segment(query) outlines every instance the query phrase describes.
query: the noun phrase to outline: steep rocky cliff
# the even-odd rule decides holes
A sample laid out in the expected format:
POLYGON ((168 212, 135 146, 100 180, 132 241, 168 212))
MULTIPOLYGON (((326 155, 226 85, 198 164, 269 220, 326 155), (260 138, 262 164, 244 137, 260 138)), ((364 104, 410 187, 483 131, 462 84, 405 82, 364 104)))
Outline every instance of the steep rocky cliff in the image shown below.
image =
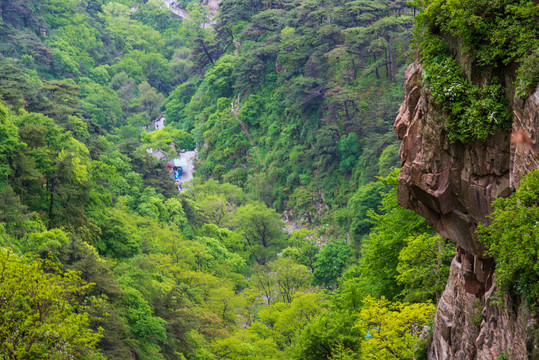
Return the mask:
MULTIPOLYGON (((399 204, 420 213, 441 235, 453 240, 457 246, 457 253, 453 261, 447 286, 439 303, 433 330, 433 342, 429 351, 429 359, 467 359, 495 360, 501 355, 507 355, 511 359, 539 359, 539 327, 536 319, 525 306, 517 300, 508 298, 502 300, 506 306, 497 306, 492 304, 495 287, 495 260, 484 256, 485 250, 475 234, 478 222, 489 223, 488 214, 492 211, 491 202, 499 196, 507 196, 516 188, 522 175, 531 169, 539 169, 539 88, 524 100, 515 96, 511 85, 514 81, 514 72, 509 69, 504 73, 508 99, 514 116, 512 129, 492 136, 484 142, 450 143, 445 127, 446 117, 440 105, 436 104, 427 87, 423 86, 421 65, 414 63, 406 71, 405 91, 406 97, 394 125, 398 136, 402 141, 400 152, 402 163, 398 192, 399 204)), ((466 69, 469 79, 474 77, 473 69, 466 69)))

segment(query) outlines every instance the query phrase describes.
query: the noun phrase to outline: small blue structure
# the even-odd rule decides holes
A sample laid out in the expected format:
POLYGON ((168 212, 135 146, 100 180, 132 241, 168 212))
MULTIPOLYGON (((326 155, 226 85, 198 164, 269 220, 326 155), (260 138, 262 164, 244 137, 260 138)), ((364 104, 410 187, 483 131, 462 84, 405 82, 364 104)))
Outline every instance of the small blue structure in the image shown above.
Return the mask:
POLYGON ((181 180, 181 175, 184 174, 184 169, 187 169, 187 162, 185 158, 174 158, 173 160, 168 163, 168 167, 173 170, 172 171, 172 175, 175 180, 181 180))
POLYGON ((174 179, 176 180, 180 180, 182 173, 182 168, 180 167, 175 170, 174 171, 174 179))

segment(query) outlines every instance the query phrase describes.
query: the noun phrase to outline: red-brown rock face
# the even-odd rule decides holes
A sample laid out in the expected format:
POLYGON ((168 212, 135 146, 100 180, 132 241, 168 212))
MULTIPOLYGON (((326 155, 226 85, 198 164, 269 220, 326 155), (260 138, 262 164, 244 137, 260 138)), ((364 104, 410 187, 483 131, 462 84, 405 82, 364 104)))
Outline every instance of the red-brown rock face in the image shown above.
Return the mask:
MULTIPOLYGON (((433 344, 429 355, 429 359, 493 359, 503 353, 511 355, 511 359, 527 359, 532 353, 526 349, 526 342, 536 325, 527 314, 525 309, 517 308, 508 300, 506 310, 488 304, 494 289, 494 260, 483 255, 485 250, 474 233, 479 222, 488 223, 487 215, 492 211, 491 202, 499 196, 507 196, 514 190, 523 174, 532 169, 539 168, 539 145, 537 141, 539 125, 539 89, 525 100, 513 99, 514 118, 513 129, 490 137, 487 142, 458 143, 450 144, 445 128, 445 116, 422 83, 420 65, 414 62, 406 71, 405 93, 406 97, 394 125, 397 135, 402 141, 400 152, 402 169, 399 180, 398 199, 402 206, 414 210, 427 219, 430 225, 442 235, 453 240, 459 249, 452 265, 449 281, 438 307, 435 323, 433 344)), ((529 338, 528 342, 538 344, 538 339, 529 338)))

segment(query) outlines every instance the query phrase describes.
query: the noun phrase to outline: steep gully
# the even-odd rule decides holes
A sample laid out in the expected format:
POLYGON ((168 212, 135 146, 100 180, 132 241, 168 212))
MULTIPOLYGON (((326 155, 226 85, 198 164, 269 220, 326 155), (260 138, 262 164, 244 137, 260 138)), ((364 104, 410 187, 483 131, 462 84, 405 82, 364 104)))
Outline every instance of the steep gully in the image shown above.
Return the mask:
MULTIPOLYGON (((485 142, 461 143, 450 143, 445 128, 445 120, 440 106, 435 103, 427 88, 422 85, 421 66, 413 62, 406 71, 405 90, 405 99, 394 125, 397 135, 402 141, 400 152, 402 166, 398 189, 398 199, 400 204, 421 214, 438 233, 453 240, 457 246, 457 253, 452 263, 448 283, 439 304, 434 323, 432 344, 427 358, 436 360, 457 359, 495 360, 504 353, 511 359, 539 359, 539 328, 536 317, 525 306, 510 298, 501 299, 505 306, 492 305, 491 301, 495 288, 494 259, 484 256, 485 250, 475 234, 478 222, 489 223, 487 216, 492 210, 491 202, 499 196, 507 196, 518 186, 519 180, 527 171, 539 168, 539 145, 537 141, 539 125, 539 87, 525 101, 508 93, 514 114, 514 121, 511 130, 495 134, 485 142), (482 323, 476 322, 479 314, 482 323)), ((509 69, 504 75, 507 85, 515 82, 509 69)))
MULTIPOLYGON (((189 186, 188 182, 194 178, 195 164, 198 152, 196 149, 192 151, 186 151, 177 154, 180 158, 184 159, 185 163, 182 170, 181 181, 182 186, 179 186, 178 190, 181 192, 185 192, 185 191, 189 186)), ((166 120, 164 116, 162 115, 156 119, 152 121, 150 125, 143 126, 143 129, 151 133, 155 130, 160 130, 164 128, 166 120)), ((147 149, 148 153, 150 153, 159 160, 167 161, 165 153, 159 149, 147 149)))

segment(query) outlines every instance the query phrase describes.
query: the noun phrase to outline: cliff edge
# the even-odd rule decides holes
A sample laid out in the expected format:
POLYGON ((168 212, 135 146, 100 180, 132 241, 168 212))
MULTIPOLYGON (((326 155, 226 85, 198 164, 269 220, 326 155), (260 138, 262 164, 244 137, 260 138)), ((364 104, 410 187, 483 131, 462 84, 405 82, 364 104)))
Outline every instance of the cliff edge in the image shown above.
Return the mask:
MULTIPOLYGON (((429 351, 429 359, 466 359, 495 360, 504 354, 511 359, 539 359, 539 328, 536 317, 516 299, 503 298, 504 307, 492 304, 496 282, 494 276, 495 260, 484 255, 485 250, 475 233, 478 223, 489 223, 488 215, 492 212, 491 202, 499 196, 507 196, 512 193, 523 175, 530 170, 539 168, 539 86, 525 100, 506 92, 514 116, 511 130, 498 132, 484 141, 450 143, 446 128, 447 116, 433 98, 429 90, 424 84, 421 65, 416 62, 410 65, 406 72, 405 89, 405 99, 394 125, 396 133, 402 141, 400 152, 402 167, 399 180, 398 195, 399 204, 422 215, 437 232, 455 242, 457 246, 457 252, 452 264, 447 286, 439 303, 433 330, 433 341, 429 351)), ((514 81, 509 70, 505 82, 509 84, 514 81)))

